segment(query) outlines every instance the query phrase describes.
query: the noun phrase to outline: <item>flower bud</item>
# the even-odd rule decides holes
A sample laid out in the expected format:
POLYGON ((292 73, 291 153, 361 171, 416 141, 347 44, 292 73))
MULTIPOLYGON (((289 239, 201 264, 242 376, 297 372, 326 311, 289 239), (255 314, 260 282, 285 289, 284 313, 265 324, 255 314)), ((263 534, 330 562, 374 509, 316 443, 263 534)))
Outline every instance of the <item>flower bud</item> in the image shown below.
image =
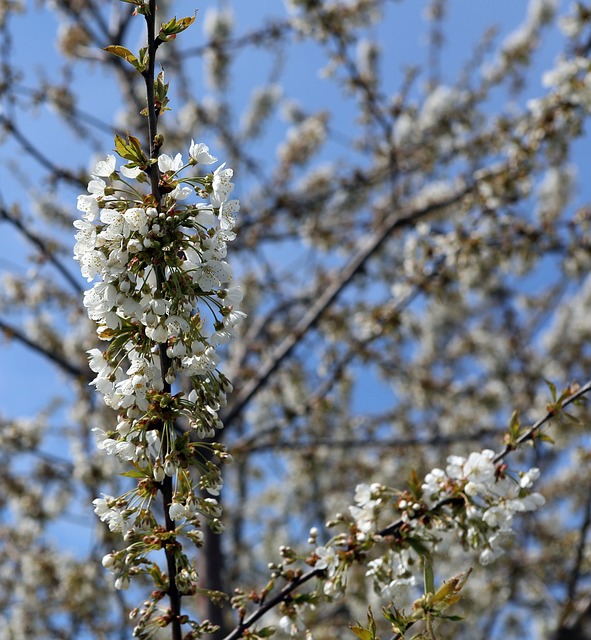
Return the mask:
POLYGON ((106 554, 102 559, 102 564, 104 568, 108 569, 112 569, 117 563, 116 557, 114 554, 110 553, 111 554, 106 554))

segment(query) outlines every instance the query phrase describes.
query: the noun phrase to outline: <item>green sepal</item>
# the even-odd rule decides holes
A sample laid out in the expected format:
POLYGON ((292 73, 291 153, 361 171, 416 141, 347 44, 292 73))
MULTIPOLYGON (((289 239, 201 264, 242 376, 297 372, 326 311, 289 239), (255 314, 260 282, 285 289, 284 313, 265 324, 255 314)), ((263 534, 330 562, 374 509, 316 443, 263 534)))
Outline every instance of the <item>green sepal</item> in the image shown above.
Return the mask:
MULTIPOLYGON (((154 82, 154 105, 158 116, 162 115, 165 112, 171 110, 168 107, 169 99, 167 95, 169 86, 169 83, 164 83, 164 73, 162 70, 157 76, 154 82)), ((139 115, 148 116, 148 109, 147 107, 141 110, 139 115)))
POLYGON ((134 15, 139 14, 145 15, 147 16, 151 15, 150 10, 149 4, 145 4, 140 0, 121 0, 124 2, 135 5, 137 7, 134 11, 134 15))

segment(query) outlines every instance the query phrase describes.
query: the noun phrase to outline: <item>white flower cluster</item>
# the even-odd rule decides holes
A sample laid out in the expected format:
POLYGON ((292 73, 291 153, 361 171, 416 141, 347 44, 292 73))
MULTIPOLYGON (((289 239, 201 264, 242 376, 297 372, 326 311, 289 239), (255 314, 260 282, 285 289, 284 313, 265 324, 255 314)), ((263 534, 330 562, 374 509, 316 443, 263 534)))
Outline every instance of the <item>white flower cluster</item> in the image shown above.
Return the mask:
MULTIPOLYGON (((74 222, 77 231, 74 255, 88 281, 101 277, 84 295, 84 303, 101 339, 110 342, 106 350, 90 349, 90 368, 97 374, 93 382, 108 405, 120 413, 116 430, 95 429, 99 447, 134 465, 140 483, 135 500, 108 496, 94 501, 96 514, 127 539, 154 525, 147 513, 150 501, 166 476, 176 480, 169 510, 170 521, 196 523, 201 514, 219 528, 220 511, 215 498, 201 498, 187 468, 197 466, 200 476, 198 487, 216 496, 222 484, 218 466, 195 452, 199 444, 177 434, 175 423, 179 418, 191 427, 199 440, 212 437, 222 425, 216 413, 225 403, 232 384, 217 368, 216 346, 231 340, 244 314, 235 308, 241 298, 240 287, 231 287, 232 271, 226 260, 227 243, 235 238, 234 227, 239 201, 228 199, 233 189, 232 170, 222 165, 211 174, 183 177, 179 174, 188 168, 216 162, 206 145, 191 143, 187 164, 178 153, 174 158, 164 154, 144 166, 131 161, 118 169, 113 154, 96 165, 87 193, 78 197, 78 206, 83 218, 74 222), (174 386, 180 373, 189 378, 192 388, 187 394, 174 386), (159 198, 145 189, 157 167, 159 198), (188 204, 190 195, 198 202, 188 204)), ((222 460, 230 457, 214 445, 215 455, 222 460)), ((119 587, 129 582, 120 576, 119 587)))
POLYGON ((480 452, 473 452, 467 458, 459 456, 450 456, 445 471, 441 469, 433 469, 425 478, 423 485, 423 500, 431 507, 452 496, 459 496, 465 500, 466 526, 462 533, 468 543, 475 548, 484 548, 479 557, 482 564, 489 564, 502 553, 501 541, 511 533, 513 518, 516 513, 534 510, 543 505, 545 500, 541 494, 529 492, 533 483, 540 475, 539 469, 533 468, 526 472, 522 472, 517 479, 512 478, 504 469, 494 462, 495 454, 491 449, 480 452))
MULTIPOLYGON (((382 597, 398 598, 408 594, 418 583, 415 571, 419 564, 419 549, 424 549, 426 554, 435 553, 444 531, 458 531, 464 543, 480 551, 480 562, 487 565, 502 553, 502 541, 510 535, 515 514, 534 510, 544 504, 543 496, 530 490, 540 474, 537 468, 511 476, 504 465, 495 461, 495 453, 491 450, 471 453, 468 457, 450 456, 445 470, 437 468, 427 474, 417 493, 397 491, 377 483, 358 485, 355 492, 355 504, 349 507, 349 518, 340 514, 329 526, 348 523, 348 533, 337 535, 325 545, 315 548, 313 568, 322 571, 322 592, 329 597, 342 595, 346 587, 348 567, 354 562, 356 551, 364 556, 377 545, 386 542, 388 546, 380 556, 367 563, 366 576, 371 579, 375 591, 382 597), (392 505, 399 516, 398 522, 385 528, 379 526, 386 514, 390 518, 392 505)), ((315 536, 311 536, 310 541, 315 542, 315 536)))

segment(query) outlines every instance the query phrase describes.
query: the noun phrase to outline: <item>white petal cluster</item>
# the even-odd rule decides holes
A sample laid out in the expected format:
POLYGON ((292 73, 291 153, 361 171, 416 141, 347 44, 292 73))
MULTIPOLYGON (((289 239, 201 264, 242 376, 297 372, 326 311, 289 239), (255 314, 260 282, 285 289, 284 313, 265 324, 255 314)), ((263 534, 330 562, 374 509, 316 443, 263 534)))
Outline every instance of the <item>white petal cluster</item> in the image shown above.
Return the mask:
POLYGON ((369 562, 365 576, 372 578, 374 590, 381 596, 397 600, 408 598, 410 590, 418 584, 417 578, 413 571, 412 565, 416 560, 408 549, 404 549, 398 552, 389 549, 384 555, 369 562))
POLYGON ((354 497, 355 505, 349 507, 349 511, 355 522, 362 538, 375 532, 377 524, 377 516, 379 512, 379 508, 385 503, 380 494, 381 485, 375 483, 371 485, 363 484, 357 485, 354 497))
POLYGON ((425 554, 433 554, 440 545, 451 541, 442 537, 446 532, 460 535, 463 543, 479 552, 481 564, 489 564, 502 553, 504 541, 511 536, 514 515, 534 510, 544 504, 543 496, 530 490, 541 473, 536 467, 524 472, 510 474, 491 449, 472 453, 467 457, 453 455, 448 457, 445 469, 436 468, 429 472, 414 492, 401 492, 377 483, 357 485, 354 498, 355 504, 349 507, 349 518, 340 514, 328 527, 348 522, 348 533, 336 536, 324 546, 316 548, 314 568, 322 571, 323 593, 329 596, 343 593, 346 586, 347 569, 353 562, 352 548, 366 554, 379 544, 386 543, 385 552, 368 562, 365 575, 372 581, 374 591, 381 597, 406 598, 419 582, 417 571, 422 549, 425 554), (391 521, 393 505, 396 522, 383 529, 385 522, 391 521))
POLYGON ((534 510, 543 505, 545 500, 541 494, 529 492, 533 482, 540 476, 537 467, 520 474, 520 478, 513 478, 500 466, 494 460, 496 455, 491 449, 478 452, 472 452, 467 458, 459 456, 450 456, 445 471, 441 469, 434 469, 426 476, 422 486, 424 500, 431 508, 452 495, 463 498, 466 504, 466 525, 462 530, 462 535, 471 546, 483 549, 480 558, 481 563, 488 564, 502 553, 501 542, 511 534, 513 519, 516 513, 534 510))
MULTIPOLYGON (((211 402, 215 411, 224 400, 230 384, 216 369, 218 358, 212 347, 232 338, 243 315, 234 307, 241 297, 238 287, 229 288, 233 270, 226 261, 226 243, 234 239, 235 214, 239 209, 238 200, 228 200, 232 190, 232 170, 221 166, 211 176, 184 181, 177 175, 185 166, 180 153, 173 157, 161 154, 157 165, 169 185, 175 184, 159 209, 145 204, 147 197, 125 182, 125 175, 140 175, 124 166, 117 173, 114 155, 98 163, 89 186, 89 195, 81 195, 77 202, 83 218, 74 223, 78 230, 74 253, 88 281, 101 277, 85 294, 84 299, 90 318, 97 322, 100 337, 111 341, 111 346, 105 353, 91 349, 91 368, 97 375, 94 382, 110 407, 125 410, 130 420, 137 420, 148 408, 151 393, 162 390, 164 379, 171 384, 182 371, 194 379, 196 389, 203 388, 203 379, 218 392, 211 402), (207 195, 210 201, 180 206, 174 195, 186 197, 187 191, 207 195), (165 344, 171 363, 163 378, 158 344, 165 344), (213 318, 202 317, 197 309, 201 298, 215 314, 213 318), (115 350, 112 339, 116 333, 120 337, 115 350), (160 266, 162 282, 157 281, 160 266)), ((216 162, 205 145, 191 142, 189 164, 216 162)), ((213 423, 207 411, 198 417, 213 423)))
MULTIPOLYGON (((89 317, 97 323, 98 337, 108 343, 107 348, 89 350, 89 366, 96 375, 92 383, 102 395, 106 404, 117 411, 120 419, 114 431, 94 430, 99 448, 132 464, 145 484, 132 500, 105 496, 94 501, 97 516, 126 539, 152 526, 146 507, 165 476, 175 479, 175 493, 169 509, 170 520, 196 524, 202 515, 219 529, 220 508, 214 498, 201 498, 198 488, 217 496, 222 483, 218 467, 211 462, 196 462, 191 443, 175 434, 174 422, 181 417, 194 430, 198 440, 212 436, 222 425, 217 414, 232 386, 218 367, 219 357, 214 348, 232 339, 244 315, 236 308, 242 297, 239 287, 232 285, 232 269, 226 261, 227 243, 233 240, 239 201, 231 199, 233 171, 223 164, 210 174, 196 175, 196 166, 217 162, 206 145, 191 141, 187 163, 180 155, 160 155, 154 163, 141 168, 132 162, 118 168, 115 156, 110 155, 96 165, 86 193, 78 197, 78 209, 82 215, 74 224, 77 230, 74 256, 88 281, 97 280, 83 296, 89 317), (157 171, 160 199, 147 191, 152 171, 157 171), (192 382, 189 391, 176 391, 175 384, 181 374, 192 382), (198 487, 194 485, 188 466, 199 467, 198 487)), ((110 569, 119 576, 120 587, 126 586, 127 567, 112 560, 110 569)), ((223 460, 229 457, 220 448, 217 457, 223 460)))

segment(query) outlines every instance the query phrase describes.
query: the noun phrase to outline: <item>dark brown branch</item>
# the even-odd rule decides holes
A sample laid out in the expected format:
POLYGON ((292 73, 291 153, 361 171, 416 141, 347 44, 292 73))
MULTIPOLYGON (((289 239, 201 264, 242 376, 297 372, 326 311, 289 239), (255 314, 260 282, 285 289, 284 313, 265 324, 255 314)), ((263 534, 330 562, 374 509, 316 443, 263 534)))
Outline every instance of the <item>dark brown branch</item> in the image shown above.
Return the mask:
MULTIPOLYGON (((326 397, 340 378, 345 369, 353 360, 355 356, 361 349, 370 345, 382 334, 378 330, 362 340, 353 340, 350 348, 337 362, 320 386, 305 402, 294 409, 294 417, 308 415, 316 404, 326 397)), ((233 451, 239 454, 250 451, 254 452, 265 449, 276 448, 277 443, 257 445, 257 441, 262 437, 283 431, 287 424, 288 420, 282 420, 277 424, 267 429, 247 436, 233 445, 233 451)), ((423 279, 415 285, 411 292, 394 303, 390 312, 392 316, 399 314, 413 302, 427 283, 439 274, 444 261, 439 259, 425 275, 423 279)), ((267 317, 261 317, 243 341, 244 345, 254 339, 267 321, 267 317)), ((309 446, 290 443, 286 446, 309 446)), ((275 309, 270 313, 276 313, 275 309)))
POLYGON ((0 218, 5 220, 11 224, 32 244, 37 248, 43 257, 47 259, 65 279, 77 294, 82 293, 83 289, 78 281, 57 258, 47 245, 46 242, 26 228, 18 217, 11 214, 4 208, 0 206, 0 218))
MULTIPOLYGON (((270 610, 280 603, 285 601, 295 589, 317 576, 321 575, 322 570, 312 568, 309 572, 289 583, 271 599, 262 603, 257 610, 243 620, 224 640, 236 640, 242 636, 247 629, 270 610)), ((556 411, 548 411, 546 415, 535 423, 518 441, 519 444, 529 440, 538 429, 556 415, 556 411)), ((591 380, 589 382, 560 403, 562 410, 591 390, 591 380)), ((377 535, 384 537, 396 534, 405 522, 398 520, 377 532, 377 535)), ((436 511, 448 505, 457 503, 458 498, 452 497, 441 500, 432 510, 436 511)), ((495 456, 495 463, 501 460, 515 447, 508 447, 495 456)))
POLYGON ((322 574, 322 570, 318 569, 313 569, 290 582, 272 598, 267 601, 262 602, 258 609, 250 615, 245 618, 233 631, 224 638, 224 640, 236 640, 241 637, 246 630, 255 623, 269 611, 282 602, 286 600, 295 589, 308 582, 312 579, 322 574))
POLYGON ((12 326, 0 319, 0 330, 9 338, 13 338, 35 352, 43 356, 55 364, 64 371, 74 377, 82 379, 89 377, 86 368, 84 371, 65 360, 58 354, 54 351, 47 349, 30 339, 18 329, 12 326))
POLYGON ((2 115, 0 115, 0 125, 4 127, 7 132, 13 136, 20 145, 24 151, 34 159, 43 167, 51 172, 53 178, 57 180, 61 179, 65 181, 80 187, 86 188, 87 184, 84 180, 61 168, 56 165, 45 155, 38 150, 26 137, 15 124, 2 115))
MULTIPOLYGON (((147 30, 148 50, 148 67, 143 75, 146 87, 148 123, 148 139, 151 160, 157 158, 158 150, 156 142, 158 119, 154 96, 155 66, 155 59, 158 42, 156 38, 156 0, 150 0, 148 10, 145 16, 147 30)), ((172 640, 181 640, 182 636, 181 613, 181 595, 176 584, 177 568, 174 548, 165 547, 165 554, 169 579, 168 594, 170 605, 170 622, 172 634, 172 640)), ((162 499, 166 530, 170 532, 175 531, 176 527, 170 516, 170 505, 172 504, 174 487, 172 477, 166 475, 161 484, 162 499)), ((167 344, 158 344, 162 380, 164 393, 171 394, 171 385, 166 381, 167 372, 170 366, 170 360, 167 354, 167 344)), ((154 162, 149 169, 151 192, 159 209, 161 202, 158 165, 154 162)), ((164 269, 160 266, 156 266, 157 289, 161 291, 165 281, 164 269)), ((171 443, 167 439, 167 449, 166 453, 170 453, 171 443)), ((161 433, 167 426, 162 422, 161 433)))

